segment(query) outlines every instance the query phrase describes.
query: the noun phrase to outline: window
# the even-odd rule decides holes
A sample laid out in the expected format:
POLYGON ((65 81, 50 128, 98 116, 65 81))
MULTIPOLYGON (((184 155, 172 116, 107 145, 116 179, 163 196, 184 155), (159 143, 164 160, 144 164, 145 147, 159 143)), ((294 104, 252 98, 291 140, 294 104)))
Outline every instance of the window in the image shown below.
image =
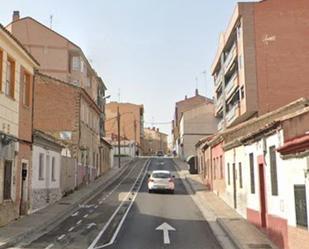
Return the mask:
POLYGON ((15 84, 15 63, 12 59, 8 58, 7 63, 6 77, 5 84, 5 94, 10 97, 14 98, 15 84))
POLYGON ((5 161, 4 170, 4 183, 3 194, 3 198, 4 200, 8 200, 11 199, 11 188, 12 170, 12 161, 5 161))
POLYGON ((220 156, 220 178, 223 179, 223 167, 222 156, 220 156))
POLYGON ((240 95, 241 99, 243 99, 245 95, 244 90, 244 86, 242 86, 240 90, 241 97, 240 95))
POLYGON ((254 194, 255 192, 255 183, 254 168, 254 162, 253 153, 250 153, 249 155, 250 171, 250 175, 251 189, 251 193, 254 194))
POLYGON ((75 71, 80 71, 81 67, 81 61, 79 56, 72 56, 72 70, 75 71))
POLYGON ((228 175, 228 185, 230 185, 230 166, 228 162, 227 165, 227 169, 228 173, 227 171, 228 175))
POLYGON ((31 78, 30 74, 29 74, 25 72, 24 74, 23 72, 23 104, 28 107, 30 106, 31 87, 31 78))
POLYGON ((278 185, 277 172, 276 155, 275 146, 271 146, 270 148, 269 146, 270 163, 270 167, 271 183, 271 187, 272 195, 277 196, 278 194, 278 185))
POLYGON ((239 184, 240 188, 243 188, 242 173, 242 165, 243 164, 239 163, 239 184))
POLYGON ((39 155, 39 180, 44 180, 44 155, 45 154, 41 153, 39 155))
POLYGON ((52 166, 51 179, 52 181, 56 181, 55 172, 55 157, 52 157, 52 166))

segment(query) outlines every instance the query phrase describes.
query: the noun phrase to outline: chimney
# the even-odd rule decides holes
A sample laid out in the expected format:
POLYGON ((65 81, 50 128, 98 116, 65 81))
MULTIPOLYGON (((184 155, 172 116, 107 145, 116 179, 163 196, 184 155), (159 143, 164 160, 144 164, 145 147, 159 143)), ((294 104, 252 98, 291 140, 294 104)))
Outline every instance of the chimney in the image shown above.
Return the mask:
POLYGON ((187 100, 187 95, 185 95, 185 100, 187 100))
POLYGON ((155 131, 155 127, 152 127, 152 130, 155 131))
POLYGON ((159 128, 157 128, 157 132, 159 132, 159 128))
POLYGON ((198 96, 199 94, 198 89, 195 89, 195 96, 198 96))
POLYGON ((20 12, 18 11, 13 11, 13 18, 12 16, 13 22, 14 22, 20 19, 20 12))

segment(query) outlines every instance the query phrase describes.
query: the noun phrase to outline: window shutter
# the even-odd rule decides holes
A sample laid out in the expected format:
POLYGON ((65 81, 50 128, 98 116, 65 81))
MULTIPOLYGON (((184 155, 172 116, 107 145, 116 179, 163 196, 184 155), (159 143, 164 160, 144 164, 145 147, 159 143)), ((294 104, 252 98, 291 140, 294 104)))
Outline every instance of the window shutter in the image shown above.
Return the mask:
POLYGON ((250 177, 251 189, 251 193, 254 194, 255 192, 255 183, 254 168, 254 160, 253 153, 250 153, 249 155, 250 171, 250 177))
POLYGON ((269 149, 270 159, 270 167, 271 179, 271 183, 272 195, 277 196, 278 194, 278 181, 277 172, 276 155, 275 146, 271 146, 269 149))

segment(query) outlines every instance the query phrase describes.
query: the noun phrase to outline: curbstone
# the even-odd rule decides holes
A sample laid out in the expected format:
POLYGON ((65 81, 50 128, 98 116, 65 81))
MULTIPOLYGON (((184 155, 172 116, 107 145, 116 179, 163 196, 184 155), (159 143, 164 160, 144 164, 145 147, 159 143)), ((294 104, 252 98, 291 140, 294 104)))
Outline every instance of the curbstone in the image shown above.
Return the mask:
POLYGON ((219 225, 229 238, 233 244, 237 249, 245 249, 241 244, 237 238, 236 238, 232 232, 224 222, 224 218, 217 218, 216 220, 219 225))
MULTIPOLYGON (((11 247, 21 242, 26 238, 32 236, 36 233, 40 232, 41 235, 43 230, 44 232, 52 229, 62 222, 66 218, 82 203, 93 197, 98 191, 101 187, 106 188, 121 176, 131 163, 135 161, 135 157, 123 165, 122 169, 117 172, 106 179, 103 183, 99 184, 100 177, 91 184, 96 184, 97 182, 98 186, 86 193, 80 198, 69 206, 62 212, 57 215, 53 216, 53 218, 42 224, 33 228, 28 229, 24 232, 11 238, 4 242, 0 245, 0 249, 3 249, 11 247)), ((45 209, 43 209, 37 212, 39 213, 41 211, 45 209)), ((37 213, 33 213, 32 215, 36 215, 37 213)), ((63 199, 60 199, 59 201, 63 201, 63 199)))

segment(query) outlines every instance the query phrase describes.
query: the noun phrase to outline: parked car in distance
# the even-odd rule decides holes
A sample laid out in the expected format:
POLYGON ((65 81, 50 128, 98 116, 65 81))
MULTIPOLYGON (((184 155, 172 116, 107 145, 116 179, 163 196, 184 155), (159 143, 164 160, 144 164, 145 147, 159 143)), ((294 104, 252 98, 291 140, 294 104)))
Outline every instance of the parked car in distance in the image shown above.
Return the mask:
POLYGON ((157 156, 161 157, 165 155, 164 154, 163 151, 157 151, 157 156))
POLYGON ((148 177, 148 192, 151 193, 155 191, 167 191, 172 194, 174 193, 175 185, 174 180, 174 176, 172 176, 171 172, 166 170, 156 170, 149 174, 148 177))

